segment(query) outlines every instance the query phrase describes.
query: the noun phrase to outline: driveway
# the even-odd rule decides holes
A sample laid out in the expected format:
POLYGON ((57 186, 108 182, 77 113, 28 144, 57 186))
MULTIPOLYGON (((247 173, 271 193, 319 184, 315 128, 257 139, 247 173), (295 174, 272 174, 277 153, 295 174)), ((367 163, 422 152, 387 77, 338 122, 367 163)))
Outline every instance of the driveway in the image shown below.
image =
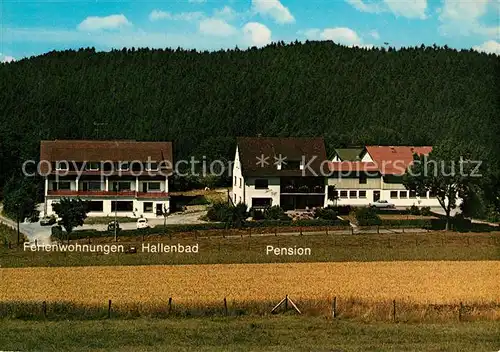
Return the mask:
MULTIPOLYGON (((19 225, 20 232, 26 236, 30 242, 34 242, 35 240, 40 244, 51 244, 51 231, 50 226, 40 226, 39 222, 35 223, 24 222, 19 225)), ((16 230, 17 230, 17 223, 10 219, 0 215, 0 222, 16 230)), ((3 208, 4 207, 0 206, 0 213, 3 208)))

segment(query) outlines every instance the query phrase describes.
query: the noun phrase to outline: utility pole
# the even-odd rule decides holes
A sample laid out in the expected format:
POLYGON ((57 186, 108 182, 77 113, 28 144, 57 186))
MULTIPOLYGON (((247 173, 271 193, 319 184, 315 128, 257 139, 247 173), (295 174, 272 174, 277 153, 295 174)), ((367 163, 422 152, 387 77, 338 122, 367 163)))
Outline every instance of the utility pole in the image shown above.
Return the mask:
POLYGON ((114 229, 114 239, 116 243, 117 241, 117 226, 118 228, 117 219, 117 208, 118 190, 117 184, 115 181, 114 185, 115 193, 115 212, 114 229))
POLYGON ((167 217, 169 213, 169 208, 168 208, 164 205, 163 213, 164 221, 164 232, 166 235, 166 225, 167 217))

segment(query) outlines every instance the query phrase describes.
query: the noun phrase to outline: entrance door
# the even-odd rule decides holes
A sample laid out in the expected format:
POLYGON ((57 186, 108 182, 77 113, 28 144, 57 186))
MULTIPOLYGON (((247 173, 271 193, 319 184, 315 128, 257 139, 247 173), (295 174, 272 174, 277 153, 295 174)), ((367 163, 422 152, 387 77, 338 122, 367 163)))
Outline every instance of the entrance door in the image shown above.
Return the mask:
POLYGON ((380 200, 380 191, 374 191, 374 202, 378 202, 376 201, 380 200))
POLYGON ((163 204, 161 203, 157 203, 156 206, 156 215, 158 216, 163 215, 163 204))

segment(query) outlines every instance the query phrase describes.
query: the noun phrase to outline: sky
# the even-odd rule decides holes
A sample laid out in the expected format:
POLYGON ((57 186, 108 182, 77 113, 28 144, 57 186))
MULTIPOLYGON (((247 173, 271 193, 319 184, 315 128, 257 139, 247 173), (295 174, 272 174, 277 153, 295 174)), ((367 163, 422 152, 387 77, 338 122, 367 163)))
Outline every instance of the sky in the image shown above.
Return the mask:
POLYGON ((372 47, 390 46, 398 48, 404 46, 436 45, 500 54, 500 0, 171 0, 167 1, 113 0, 0 0, 0 62, 10 62, 53 50, 76 49, 83 47, 94 47, 98 50, 106 51, 113 48, 134 47, 164 48, 168 47, 204 50, 214 50, 238 47, 242 49, 252 46, 262 47, 274 41, 330 40, 347 46, 372 47))

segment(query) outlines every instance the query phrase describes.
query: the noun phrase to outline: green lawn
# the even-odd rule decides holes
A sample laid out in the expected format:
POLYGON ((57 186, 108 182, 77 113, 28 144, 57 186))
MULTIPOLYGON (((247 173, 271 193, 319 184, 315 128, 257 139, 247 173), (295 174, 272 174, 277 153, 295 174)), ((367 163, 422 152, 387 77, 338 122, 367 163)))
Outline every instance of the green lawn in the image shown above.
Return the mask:
MULTIPOLYGON (((471 234, 441 233, 408 234, 333 235, 276 236, 232 238, 172 238, 164 237, 146 238, 144 243, 138 238, 117 242, 126 246, 135 246, 138 250, 136 254, 114 253, 106 255, 102 254, 75 252, 36 252, 24 251, 20 248, 11 250, 1 249, 0 263, 2 267, 114 265, 187 264, 248 263, 291 262, 326 262, 349 261, 436 260, 500 260, 500 233, 471 234), (199 254, 161 253, 142 253, 142 244, 157 243, 158 239, 167 244, 199 244, 199 254), (311 248, 311 256, 278 256, 265 254, 267 246, 280 247, 298 247, 311 248)), ((116 243, 103 239, 94 239, 91 243, 116 243)), ((80 240, 81 245, 88 242, 80 240)))
POLYGON ((158 320, 150 319, 126 320, 36 322, 13 320, 0 320, 0 350, 65 351, 240 351, 313 351, 318 352, 347 351, 392 351, 396 352, 413 351, 454 351, 458 352, 473 351, 498 351, 500 347, 500 322, 453 323, 445 324, 369 324, 350 321, 331 321, 321 318, 290 316, 274 316, 268 317, 218 318, 202 318, 158 320))

